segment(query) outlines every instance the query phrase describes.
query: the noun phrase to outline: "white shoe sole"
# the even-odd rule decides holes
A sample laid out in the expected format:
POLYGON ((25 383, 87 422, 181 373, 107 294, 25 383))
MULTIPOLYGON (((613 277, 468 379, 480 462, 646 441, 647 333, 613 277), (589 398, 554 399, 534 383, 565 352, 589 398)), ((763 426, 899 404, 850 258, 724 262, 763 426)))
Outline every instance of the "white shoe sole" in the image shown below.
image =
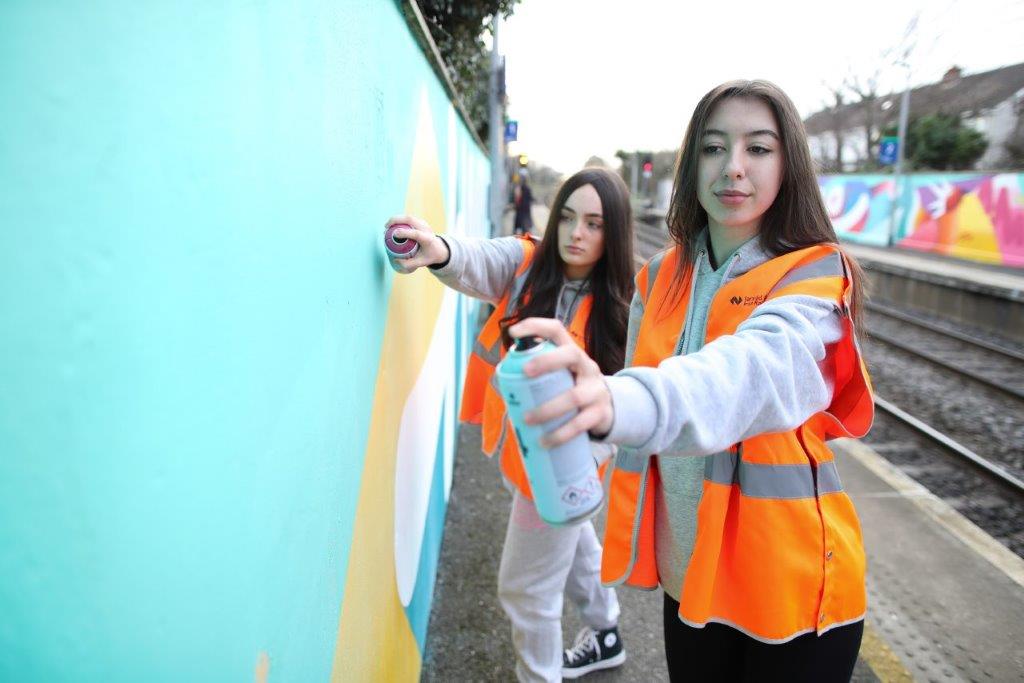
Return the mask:
POLYGON ((562 679, 573 679, 581 677, 594 671, 612 668, 622 665, 627 657, 623 649, 617 656, 607 659, 597 661, 583 667, 571 669, 562 668, 562 679))

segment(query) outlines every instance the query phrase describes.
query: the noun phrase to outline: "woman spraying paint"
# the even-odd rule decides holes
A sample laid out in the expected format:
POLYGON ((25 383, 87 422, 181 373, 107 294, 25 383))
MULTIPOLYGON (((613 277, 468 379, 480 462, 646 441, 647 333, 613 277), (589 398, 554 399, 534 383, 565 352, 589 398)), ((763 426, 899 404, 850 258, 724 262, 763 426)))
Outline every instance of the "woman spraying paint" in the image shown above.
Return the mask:
POLYGON ((560 345, 524 369, 531 376, 566 367, 575 375, 576 387, 525 417, 539 425, 573 408, 579 414, 545 437, 550 448, 584 431, 620 446, 612 475, 602 572, 606 585, 626 584, 648 589, 662 588, 665 650, 671 680, 724 680, 847 681, 851 676, 860 644, 866 607, 865 559, 856 512, 840 481, 827 439, 865 435, 874 416, 871 388, 854 332, 861 301, 860 269, 839 247, 818 188, 803 126, 793 103, 776 85, 763 81, 735 81, 713 88, 697 105, 682 143, 668 219, 673 246, 657 255, 639 272, 629 323, 627 369, 610 378, 552 319, 523 320, 509 330, 514 337, 542 336, 560 345))
MULTIPOLYGON (((436 235, 423 221, 407 215, 390 219, 386 227, 407 224, 391 232, 393 238, 413 240, 420 246, 413 257, 391 260, 395 270, 408 273, 426 265, 447 286, 496 306, 482 330, 470 358, 460 419, 481 424, 484 452, 499 456, 502 475, 514 494, 498 577, 499 600, 512 623, 517 678, 523 681, 556 681, 621 664, 626 657, 617 630, 619 607, 614 591, 599 584, 601 548, 591 521, 555 527, 545 524, 539 517, 517 443, 509 427, 504 402, 490 381, 512 342, 505 330, 508 325, 533 316, 558 319, 569 338, 592 355, 603 370, 610 373, 622 368, 629 301, 633 291, 632 221, 627 189, 620 177, 604 169, 586 168, 567 179, 556 194, 543 240, 527 236, 480 240, 436 235), (561 618, 563 591, 575 602, 586 625, 571 649, 562 651, 561 618)), ((613 448, 594 446, 592 453, 600 461, 607 460, 613 448)))

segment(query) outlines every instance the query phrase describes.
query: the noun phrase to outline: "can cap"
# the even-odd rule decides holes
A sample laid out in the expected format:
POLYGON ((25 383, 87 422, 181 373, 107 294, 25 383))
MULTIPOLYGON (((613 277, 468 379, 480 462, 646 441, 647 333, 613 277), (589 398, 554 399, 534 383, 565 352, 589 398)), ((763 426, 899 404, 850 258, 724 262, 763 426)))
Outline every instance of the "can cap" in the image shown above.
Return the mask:
POLYGON ((541 338, 536 336, 531 336, 527 337, 521 337, 516 340, 515 349, 517 351, 526 351, 539 345, 545 341, 541 338))

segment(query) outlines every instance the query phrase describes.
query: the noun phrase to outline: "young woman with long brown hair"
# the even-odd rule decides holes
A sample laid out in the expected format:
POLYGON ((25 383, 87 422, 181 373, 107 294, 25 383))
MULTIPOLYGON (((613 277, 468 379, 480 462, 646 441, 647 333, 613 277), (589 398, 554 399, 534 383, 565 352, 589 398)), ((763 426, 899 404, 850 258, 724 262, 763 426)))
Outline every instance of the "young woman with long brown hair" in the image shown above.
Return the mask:
POLYGON ((861 304, 860 270, 840 248, 820 196, 801 121, 791 100, 776 86, 764 81, 735 81, 714 88, 697 104, 681 148, 668 222, 673 245, 653 258, 639 273, 630 315, 625 371, 607 377, 553 320, 528 319, 509 329, 514 337, 533 335, 554 339, 560 349, 532 362, 527 375, 568 366, 576 376, 576 387, 528 416, 538 424, 577 406, 579 415, 546 437, 554 445, 586 430, 597 440, 620 445, 612 476, 602 573, 605 583, 664 590, 665 651, 672 680, 848 681, 857 657, 865 612, 865 560, 856 513, 840 482, 826 439, 865 434, 873 418, 871 390, 854 331, 861 304))
MULTIPOLYGON (((460 419, 482 424, 483 448, 489 455, 500 454, 501 473, 514 496, 499 570, 498 587, 500 602, 511 621, 517 674, 520 681, 556 681, 619 665, 626 659, 617 628, 619 608, 614 590, 600 585, 601 546, 590 520, 566 527, 549 527, 538 517, 515 439, 510 436, 503 402, 490 383, 495 366, 512 342, 506 333, 507 325, 528 317, 557 318, 570 339, 589 352, 602 372, 612 374, 623 367, 629 301, 633 292, 632 222, 628 191, 620 176, 599 168, 586 168, 567 179, 556 194, 543 239, 513 237, 479 240, 437 235, 422 221, 410 216, 394 217, 387 224, 405 223, 412 228, 396 230, 396 237, 416 240, 420 247, 413 259, 391 261, 403 273, 427 265, 444 284, 497 306, 480 334, 470 358, 460 419), (571 648, 563 651, 561 627, 563 592, 575 603, 586 625, 571 648)), ((612 454, 612 446, 595 444, 594 455, 602 463, 612 454)))

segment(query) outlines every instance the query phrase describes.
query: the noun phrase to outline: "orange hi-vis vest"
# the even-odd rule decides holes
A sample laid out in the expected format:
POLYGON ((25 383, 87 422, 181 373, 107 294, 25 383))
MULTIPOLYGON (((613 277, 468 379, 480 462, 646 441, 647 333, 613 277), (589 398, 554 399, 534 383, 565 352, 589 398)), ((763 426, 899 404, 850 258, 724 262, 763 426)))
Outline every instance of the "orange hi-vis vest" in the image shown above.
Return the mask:
MULTIPOLYGON (((714 297, 708 313, 706 342, 731 333, 763 302, 787 295, 809 295, 834 301, 843 315, 843 339, 827 348, 826 370, 835 381, 831 405, 792 431, 758 435, 707 457, 694 546, 680 593, 679 618, 697 628, 712 622, 728 625, 766 643, 780 643, 809 632, 819 633, 862 619, 866 611, 865 562, 859 522, 850 499, 844 492, 826 438, 864 436, 873 420, 872 390, 850 319, 851 271, 839 249, 832 245, 818 245, 776 257, 723 285, 714 297)), ((654 489, 661 484, 655 459, 623 448, 614 461, 602 565, 602 581, 653 589, 660 585, 655 556, 654 489)), ((681 287, 671 288, 679 250, 672 248, 656 256, 637 275, 637 293, 644 298, 644 309, 632 365, 653 367, 676 353, 692 290, 693 267, 688 268, 681 287)))
MULTIPOLYGON (((463 392, 460 420, 482 425, 482 438, 483 452, 492 457, 500 446, 501 452, 500 464, 503 476, 525 496, 532 500, 532 495, 514 432, 508 425, 505 406, 497 387, 495 369, 507 351, 502 342, 500 321, 508 316, 524 287, 536 250, 536 242, 528 237, 521 237, 525 257, 515 272, 513 283, 498 303, 479 334, 469 358, 463 392)), ((580 299, 572 319, 567 325, 568 332, 580 347, 585 348, 585 331, 593 299, 589 293, 580 299)))

